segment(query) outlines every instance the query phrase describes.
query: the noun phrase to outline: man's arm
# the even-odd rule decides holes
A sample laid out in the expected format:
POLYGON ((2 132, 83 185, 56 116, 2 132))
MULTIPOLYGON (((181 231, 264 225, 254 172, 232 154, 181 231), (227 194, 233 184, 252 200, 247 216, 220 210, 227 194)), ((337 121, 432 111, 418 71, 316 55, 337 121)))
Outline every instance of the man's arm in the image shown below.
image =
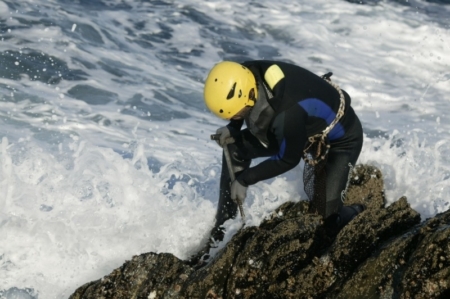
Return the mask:
POLYGON ((272 130, 275 135, 278 142, 278 153, 272 157, 264 161, 259 164, 244 171, 237 179, 242 184, 246 186, 254 184, 262 180, 269 179, 286 172, 298 165, 302 157, 305 143, 307 138, 305 122, 307 116, 305 112, 300 106, 297 105, 279 114, 274 121, 272 126, 272 130))

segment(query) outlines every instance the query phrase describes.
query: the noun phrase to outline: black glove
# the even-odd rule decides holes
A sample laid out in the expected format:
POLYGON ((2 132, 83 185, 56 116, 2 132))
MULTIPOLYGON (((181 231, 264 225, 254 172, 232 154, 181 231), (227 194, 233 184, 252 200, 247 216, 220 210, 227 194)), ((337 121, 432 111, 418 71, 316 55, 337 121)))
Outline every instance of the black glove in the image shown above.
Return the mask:
POLYGON ((238 203, 237 198, 242 204, 245 200, 248 186, 243 186, 245 185, 241 184, 237 179, 233 181, 231 185, 231 198, 234 202, 238 203))

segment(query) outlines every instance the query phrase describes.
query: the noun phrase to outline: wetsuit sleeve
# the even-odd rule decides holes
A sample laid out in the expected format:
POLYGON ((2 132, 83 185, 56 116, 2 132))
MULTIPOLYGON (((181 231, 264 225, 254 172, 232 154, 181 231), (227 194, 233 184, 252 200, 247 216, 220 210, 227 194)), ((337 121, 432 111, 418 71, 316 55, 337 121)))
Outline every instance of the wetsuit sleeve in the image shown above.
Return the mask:
POLYGON ((271 178, 286 172, 296 166, 300 162, 307 137, 305 119, 306 121, 306 113, 300 106, 295 106, 281 113, 276 117, 272 126, 272 130, 276 137, 278 144, 278 153, 270 158, 253 167, 246 170, 237 178, 242 185, 251 185, 263 180, 271 178))
POLYGON ((226 126, 236 131, 239 131, 241 128, 243 124, 244 120, 230 120, 229 124, 226 126))
POLYGON ((228 128, 232 137, 236 137, 239 133, 243 124, 244 121, 242 120, 231 120, 227 125, 226 127, 228 128))

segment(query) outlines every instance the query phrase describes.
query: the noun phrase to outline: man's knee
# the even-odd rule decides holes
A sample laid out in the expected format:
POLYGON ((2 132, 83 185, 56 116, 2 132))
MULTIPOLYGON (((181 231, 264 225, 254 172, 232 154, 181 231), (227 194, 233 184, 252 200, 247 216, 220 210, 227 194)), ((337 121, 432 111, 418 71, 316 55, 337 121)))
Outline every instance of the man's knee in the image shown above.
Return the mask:
POLYGON ((234 173, 236 173, 242 171, 246 169, 250 166, 251 162, 251 159, 246 158, 246 156, 242 149, 237 146, 234 144, 229 144, 228 146, 228 150, 229 150, 234 173))

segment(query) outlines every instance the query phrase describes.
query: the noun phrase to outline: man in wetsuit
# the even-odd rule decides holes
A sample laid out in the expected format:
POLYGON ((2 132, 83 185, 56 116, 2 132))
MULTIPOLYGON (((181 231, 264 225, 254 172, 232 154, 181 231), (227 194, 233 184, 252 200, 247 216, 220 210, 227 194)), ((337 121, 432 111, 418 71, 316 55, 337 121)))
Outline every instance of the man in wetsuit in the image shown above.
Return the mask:
MULTIPOLYGON (((321 205, 316 203, 317 212, 323 216, 330 229, 340 229, 365 208, 361 205, 344 206, 340 196, 346 188, 349 171, 355 165, 363 145, 363 134, 360 121, 350 105, 351 101, 350 96, 327 78, 318 76, 301 67, 286 62, 264 61, 248 61, 241 64, 228 61, 220 62, 212 68, 205 82, 204 93, 205 104, 216 115, 231 122, 217 131, 220 137, 218 142, 221 147, 227 146, 232 158, 233 170, 236 174, 236 179, 231 183, 227 164, 223 160, 220 187, 220 192, 215 227, 212 232, 212 237, 219 240, 223 239, 222 223, 236 215, 237 209, 236 199, 244 202, 246 195, 247 187, 263 180, 275 177, 295 167, 305 156, 304 151, 308 144, 308 138, 312 136, 323 136, 329 148, 324 165, 326 180, 324 195, 324 201, 321 205), (258 157, 270 157, 256 166, 249 167, 251 160, 258 157), (233 137, 235 142, 231 144, 225 143, 228 137, 233 137), (240 129, 245 121, 246 129, 240 129)), ((316 199, 310 198, 312 205, 316 199)))

